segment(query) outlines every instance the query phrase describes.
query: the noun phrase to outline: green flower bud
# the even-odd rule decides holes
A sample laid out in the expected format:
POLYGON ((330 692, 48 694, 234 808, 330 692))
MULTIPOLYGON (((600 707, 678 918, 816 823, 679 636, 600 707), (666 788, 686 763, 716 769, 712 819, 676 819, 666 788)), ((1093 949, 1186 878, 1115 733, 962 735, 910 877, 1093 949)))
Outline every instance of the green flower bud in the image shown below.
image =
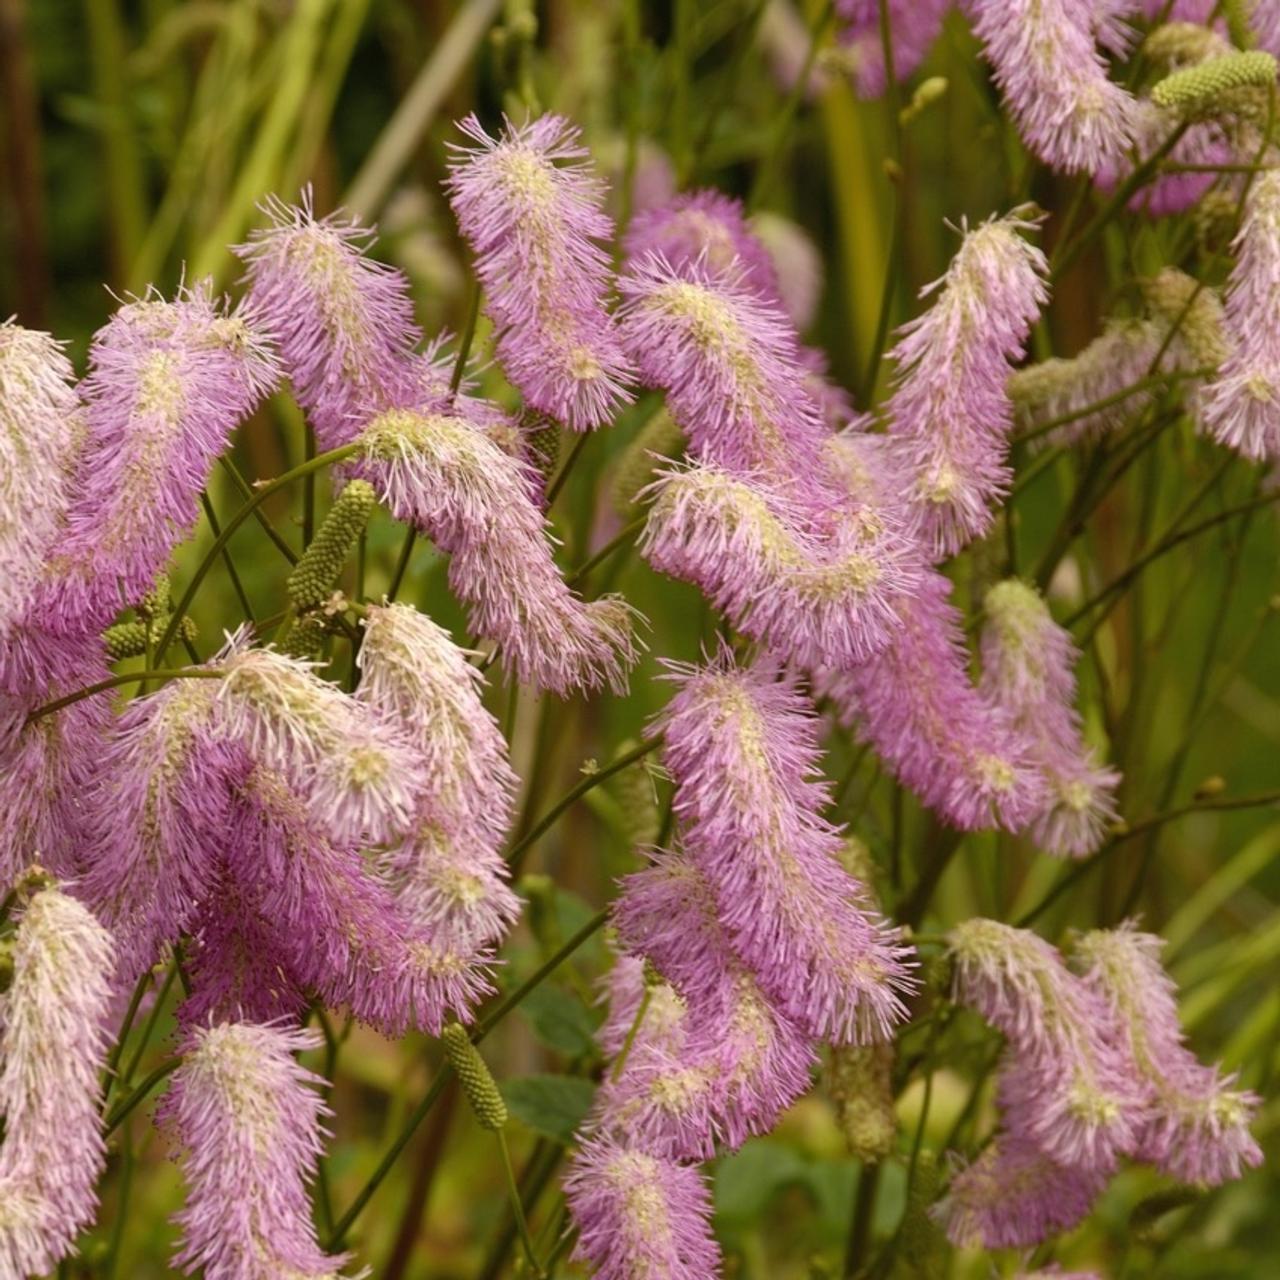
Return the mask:
POLYGON ((1179 323, 1178 335, 1196 364, 1216 368, 1227 358, 1230 350, 1226 334, 1221 301, 1217 293, 1176 268, 1168 267, 1141 283, 1144 297, 1155 318, 1169 324, 1179 323))
POLYGON ((612 500, 615 511, 625 518, 634 518, 639 512, 638 494, 653 479, 657 464, 654 457, 679 459, 685 448, 685 438, 682 431, 665 409, 659 409, 642 427, 621 453, 615 468, 612 489, 612 500))
POLYGON ((479 1123, 486 1129, 497 1130, 505 1126, 508 1117, 507 1108, 492 1074, 462 1024, 450 1023, 443 1029, 442 1038, 446 1057, 456 1076, 479 1123))
POLYGON ((897 1124, 891 1080, 893 1049, 888 1043, 864 1046, 832 1046, 826 1074, 826 1090, 836 1109, 838 1123, 845 1137, 850 1154, 863 1161, 874 1162, 884 1159, 893 1152, 896 1144, 897 1124))
POLYGON ((332 595, 347 558, 368 521, 376 502, 373 486, 362 480, 353 480, 347 484, 330 509, 310 545, 299 560, 288 578, 287 587, 290 600, 299 611, 320 608, 332 595))
POLYGON ((1276 60, 1269 52, 1231 52, 1174 72, 1154 86, 1151 96, 1153 102, 1190 120, 1231 113, 1255 115, 1261 107, 1255 96, 1240 92, 1273 86, 1276 78, 1276 60))

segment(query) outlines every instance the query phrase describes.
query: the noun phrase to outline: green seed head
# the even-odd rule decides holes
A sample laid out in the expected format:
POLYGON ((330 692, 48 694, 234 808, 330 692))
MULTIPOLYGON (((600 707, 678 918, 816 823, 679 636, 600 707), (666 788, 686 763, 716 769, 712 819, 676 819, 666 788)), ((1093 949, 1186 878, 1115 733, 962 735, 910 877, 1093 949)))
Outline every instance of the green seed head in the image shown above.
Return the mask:
POLYGON ((442 1040, 447 1060, 458 1079, 472 1109, 482 1127, 495 1131, 505 1126, 508 1117, 507 1108, 496 1083, 486 1064, 473 1044, 466 1029, 459 1023, 451 1023, 444 1028, 442 1040))
POLYGON ((332 595, 348 556, 368 521, 376 502, 374 490, 365 480, 352 480, 343 490, 324 519, 312 542, 290 574, 287 585, 290 599, 299 611, 320 608, 332 595))

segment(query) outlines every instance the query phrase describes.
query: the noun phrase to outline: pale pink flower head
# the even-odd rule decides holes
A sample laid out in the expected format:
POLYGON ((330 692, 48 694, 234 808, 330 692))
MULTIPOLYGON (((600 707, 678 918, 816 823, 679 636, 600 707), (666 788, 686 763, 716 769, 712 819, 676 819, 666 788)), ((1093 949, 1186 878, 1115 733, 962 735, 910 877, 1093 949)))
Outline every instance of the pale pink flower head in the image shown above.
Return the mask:
POLYGON ((187 1202, 176 1218, 184 1236, 174 1264, 190 1271, 199 1268, 211 1280, 278 1280, 286 1275, 318 1280, 336 1280, 347 1258, 326 1256, 317 1243, 307 1188, 323 1149, 325 1107, 318 1092, 325 1082, 295 1061, 295 1055, 319 1045, 317 1034, 283 1026, 225 1022, 195 1030, 158 1115, 172 1125, 183 1148, 182 1165, 187 1185, 187 1202))
POLYGON ((60 344, 49 335, 6 321, 0 323, 0 644, 27 609, 49 547, 58 530, 67 499, 68 479, 84 423, 74 387, 74 372, 60 344))
POLYGON ((964 231, 963 240, 945 275, 923 291, 936 296, 929 310, 902 328, 893 355, 897 363, 895 390, 887 405, 888 425, 913 484, 910 505, 916 530, 935 560, 947 557, 990 528, 992 505, 1006 493, 1010 477, 1005 461, 1013 413, 1005 386, 1013 363, 1021 357, 1026 337, 1046 298, 1046 258, 1025 236, 1035 225, 1015 213, 964 231))
POLYGON ((1031 1140, 1009 1133, 999 1133, 973 1162, 954 1171, 946 1195, 931 1212, 956 1248, 979 1246, 986 1249, 1029 1248, 1078 1225, 1087 1217, 1107 1181, 1106 1173, 1065 1167, 1046 1157, 1031 1140))
POLYGON ((1005 1035, 1010 1048, 1001 1072, 1000 1100, 1009 1130, 1033 1141, 1055 1163, 1109 1173, 1121 1155, 1131 1152, 1147 1107, 1147 1088, 1135 1075, 1130 1056, 1117 1041, 1115 1020, 1104 999, 1068 970, 1057 950, 1032 932, 977 917, 954 927, 948 936, 955 965, 955 999, 971 1007, 1005 1035))
POLYGON ((591 1139, 574 1156, 563 1188, 580 1235, 573 1257, 592 1266, 597 1280, 638 1280, 659 1276, 666 1280, 710 1280, 719 1273, 720 1253, 710 1226, 711 1201, 704 1179, 696 1165, 684 1165, 643 1153, 608 1139, 591 1139))
POLYGON ((1134 99, 1125 89, 1108 78, 1107 66, 1096 45, 1099 33, 1095 4, 1072 0, 967 0, 968 13, 1007 105, 1027 146, 1051 167, 1068 172, 1094 172, 1121 154, 1130 142, 1134 99))
POLYGON ((1200 1185, 1215 1185, 1240 1177, 1245 1168, 1261 1164, 1262 1152, 1248 1127, 1260 1101, 1252 1093, 1232 1088, 1236 1078, 1199 1062, 1187 1047, 1179 1020, 1174 983, 1159 962, 1164 940, 1127 923, 1116 929, 1088 932, 1075 943, 1075 955, 1088 985, 1109 1005, 1116 1019, 1121 1040, 1151 1096, 1150 1113, 1137 1138, 1137 1156, 1152 1161, 1174 1178, 1200 1185))
POLYGON ((96 1183, 105 1163, 99 1081, 107 1051, 107 1019, 112 993, 113 941, 84 905, 54 886, 35 891, 22 913, 12 952, 12 981, 0 998, 0 1107, 5 1133, 0 1153, 0 1273, 14 1277, 45 1275, 72 1253, 78 1234, 92 1223, 97 1207, 96 1183))
POLYGON ((1236 260, 1229 279, 1226 300, 1226 325, 1232 350, 1219 373, 1200 396, 1199 405, 1205 426, 1216 439, 1253 459, 1280 458, 1280 300, 1280 172, 1270 170, 1258 175, 1250 188, 1241 229, 1235 243, 1236 260))
POLYGON ((173 547, 187 536, 199 513, 199 498, 212 463, 227 446, 232 433, 276 383, 278 371, 249 311, 226 312, 205 285, 181 292, 172 303, 151 294, 125 304, 95 336, 90 352, 90 372, 79 388, 85 405, 85 427, 64 528, 51 551, 40 612, 55 629, 89 630, 106 626, 120 609, 139 601, 166 566, 173 547))
POLYGON ((795 680, 767 662, 742 670, 725 654, 711 666, 672 670, 679 689, 663 713, 664 759, 676 783, 674 805, 690 857, 711 886, 720 919, 733 946, 772 999, 809 1034, 842 1043, 884 1037, 905 1014, 901 996, 913 987, 907 950, 870 905, 865 887, 846 872, 838 860, 842 835, 822 817, 828 794, 819 776, 818 720, 795 680))
POLYGON ((498 138, 489 135, 474 115, 458 124, 471 143, 454 147, 447 187, 458 223, 474 254, 476 272, 484 291, 486 309, 497 329, 497 354, 505 372, 530 405, 577 431, 601 426, 630 398, 625 387, 633 374, 605 304, 610 265, 602 244, 613 237, 613 223, 603 209, 604 185, 592 172, 577 129, 562 117, 546 114, 520 127, 506 120, 498 138))
POLYGON ((633 613, 621 597, 611 596, 584 603, 566 584, 553 560, 543 513, 534 502, 529 467, 503 449, 459 409, 435 407, 418 412, 394 411, 377 416, 361 434, 362 456, 358 466, 392 513, 426 533, 451 558, 449 580, 456 594, 469 606, 472 631, 497 641, 504 663, 519 679, 565 695, 576 689, 625 688, 628 670, 638 656, 632 632, 633 613))
POLYGON ((272 198, 263 207, 271 222, 235 250, 246 265, 250 299, 262 326, 278 345, 295 397, 306 412, 320 448, 331 449, 349 442, 374 412, 403 402, 414 386, 411 356, 421 335, 414 321, 408 283, 403 273, 370 257, 375 232, 340 214, 316 219, 309 189, 297 208, 272 198))
POLYGON ((987 620, 982 633, 982 693, 1005 713, 1027 743, 1045 781, 1045 804, 1029 825, 1030 833, 1046 851, 1061 856, 1083 857, 1097 850, 1116 815, 1114 795, 1120 775, 1100 766, 1093 751, 1083 742, 1081 719, 1075 707, 1076 684, 1074 670, 1079 656, 1068 632, 1055 623, 1044 601, 1032 586, 1012 578, 989 589, 983 602, 987 620))
POLYGON ((842 722, 856 726, 862 738, 871 743, 895 776, 952 825, 967 830, 1000 826, 1018 832, 1044 807, 1044 783, 1027 742, 1001 710, 985 700, 970 680, 961 615, 947 598, 952 584, 939 573, 925 574, 915 594, 902 599, 897 610, 902 625, 890 644, 864 664, 845 671, 823 670, 817 678, 817 690, 831 699, 842 722))

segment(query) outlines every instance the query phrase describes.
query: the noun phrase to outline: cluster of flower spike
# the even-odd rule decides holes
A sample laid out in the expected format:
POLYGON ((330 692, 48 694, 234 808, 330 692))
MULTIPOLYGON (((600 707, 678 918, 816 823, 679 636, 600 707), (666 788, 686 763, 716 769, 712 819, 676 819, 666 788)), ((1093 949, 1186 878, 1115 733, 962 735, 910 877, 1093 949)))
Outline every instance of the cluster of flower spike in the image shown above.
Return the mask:
POLYGON ((643 1274, 701 1277, 710 1242, 704 1198, 684 1199, 679 1190, 692 1174, 684 1162, 701 1160, 770 1128, 783 1108, 808 1087, 816 1040, 854 1044, 886 1037, 905 1012, 900 996, 913 986, 905 949, 872 909, 867 891, 839 862, 841 834, 820 816, 827 793, 814 779, 817 763, 816 724, 794 681, 769 664, 741 669, 725 653, 707 667, 671 670, 679 689, 662 717, 666 764, 674 780, 679 850, 653 854, 652 865, 624 881, 614 918, 627 954, 618 963, 604 1043, 620 1055, 600 1098, 568 1189, 581 1234, 580 1252, 608 1280, 643 1274), (654 1194, 623 1202, 606 1190, 627 1169, 654 1181, 654 1194), (618 1257, 610 1241, 646 1241, 646 1214, 665 1219, 641 1257, 618 1257), (646 991, 646 964, 656 972, 646 991))
POLYGON ((956 927, 950 935, 958 1000, 976 1010, 1006 1036, 1007 1047, 1000 1074, 1001 1130, 972 1164, 956 1171, 937 1213, 954 1243, 1027 1248, 1082 1221, 1122 1157, 1148 1161, 1176 1179, 1198 1185, 1217 1185, 1262 1159, 1247 1126, 1258 1099, 1231 1087, 1235 1080, 1199 1063, 1184 1045, 1172 982, 1159 963, 1161 940, 1126 924, 1115 930, 1092 932, 1075 941, 1073 970, 1056 950, 1033 933, 989 920, 975 919, 956 927))

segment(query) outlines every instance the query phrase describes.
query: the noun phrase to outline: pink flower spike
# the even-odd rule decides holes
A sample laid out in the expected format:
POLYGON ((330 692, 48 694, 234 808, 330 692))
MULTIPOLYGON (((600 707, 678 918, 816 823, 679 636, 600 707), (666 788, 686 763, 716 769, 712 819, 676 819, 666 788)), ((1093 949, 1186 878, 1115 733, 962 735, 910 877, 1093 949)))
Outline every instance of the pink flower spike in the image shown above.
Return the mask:
POLYGON ((822 817, 827 791, 818 781, 818 722, 796 682, 768 664, 741 670, 724 657, 708 668, 671 668, 680 688, 661 717, 666 739, 664 758, 676 783, 674 805, 691 859, 710 883, 721 922, 734 948, 776 1004, 812 1036, 843 1043, 882 1038, 906 1015, 901 996, 913 988, 908 949, 868 904, 866 889, 839 864, 840 832, 822 817))
POLYGON ((922 291, 936 296, 930 310, 903 327, 892 354, 897 363, 896 386, 887 406, 889 429, 914 486, 910 504, 915 528, 935 560, 945 558, 990 529, 992 505, 1007 491, 1010 474, 1005 462, 1013 413, 1005 386, 1012 364, 1021 357, 1026 338, 1046 299, 1047 259, 1024 237, 1035 225, 1014 214, 968 230, 944 277, 922 291))
POLYGON ((113 949, 111 937, 83 905, 52 886, 34 893, 22 914, 12 952, 12 980, 0 1003, 0 1109, 6 1128, 0 1154, 0 1274, 13 1278, 48 1274, 74 1250, 78 1234, 92 1223, 98 1205, 95 1185, 105 1163, 99 1079, 107 1054, 113 949))
POLYGON ((90 352, 90 371, 80 388, 86 409, 85 432, 63 531, 51 552, 46 586, 39 609, 52 628, 73 631, 102 629, 120 609, 140 600, 166 566, 172 548, 187 535, 199 512, 198 498, 213 460, 227 447, 232 433, 273 387, 279 374, 249 311, 226 312, 211 296, 208 285, 184 291, 171 303, 153 294, 124 305, 95 337, 90 352))
POLYGON ((1007 105, 1030 149, 1051 167, 1067 172, 1094 172, 1120 155, 1129 144, 1134 100, 1126 90, 1108 78, 1106 63, 1095 46, 1100 33, 1094 4, 1063 0, 967 0, 966 6, 1007 105))
POLYGON ((987 619, 982 635, 983 675, 981 689, 988 700, 1002 709, 1027 743, 1046 784, 1045 805, 1029 824, 1030 835, 1050 854, 1080 858, 1096 851, 1117 815, 1114 794, 1120 780, 1117 772, 1101 767, 1083 740, 1081 720, 1075 706, 1076 684, 1074 671, 1079 655, 1068 632, 1054 622, 1047 606, 1033 587, 1013 578, 991 587, 983 601, 987 619))
POLYGON ((375 232, 337 214, 320 220, 314 216, 309 188, 296 208, 272 198, 262 207, 272 222, 235 251, 246 264, 250 300, 263 328, 278 344, 294 392, 315 430, 318 447, 328 450, 350 442, 373 414, 413 397, 415 382, 412 353, 421 335, 415 323, 408 282, 402 273, 369 256, 375 232))
POLYGON ((720 1253, 710 1226, 711 1200, 699 1168, 657 1158, 608 1140, 594 1139, 584 1144, 574 1157, 563 1187, 580 1237, 573 1259, 591 1264, 597 1280, 637 1280, 659 1276, 666 1280, 712 1280, 719 1275, 720 1253))
POLYGON ((453 411, 433 409, 420 412, 398 411, 379 415, 362 433, 363 457, 358 466, 393 514, 425 532, 451 559, 449 578, 455 593, 469 606, 473 631, 498 642, 504 662, 520 679, 565 695, 576 689, 625 688, 628 671, 638 657, 632 633, 633 611, 616 595, 584 603, 566 584, 553 560, 543 514, 532 500, 528 469, 470 421, 453 411))
POLYGON ((499 137, 491 137, 473 114, 458 124, 472 145, 455 146, 446 187, 461 230, 472 249, 487 311, 496 324, 498 360, 527 403, 577 431, 599 427, 631 399, 626 390, 633 371, 619 344, 605 301, 610 265, 601 244, 613 237, 613 223, 603 209, 604 185, 590 170, 588 153, 579 143, 579 130, 559 115, 545 115, 521 127, 506 121, 499 137))
POLYGON ((172 1124, 184 1149, 182 1162, 188 1190, 186 1205, 176 1218, 184 1236, 174 1264, 189 1271, 200 1269, 209 1280, 279 1280, 285 1276, 337 1280, 347 1256, 327 1257, 318 1246, 306 1188, 322 1152, 326 1109, 320 1097, 321 1078, 297 1064, 294 1055, 318 1046, 319 1035, 283 1026, 226 1022, 195 1030, 158 1115, 172 1124))
MULTIPOLYGON (((838 0, 836 10, 842 24, 837 37, 852 65, 855 88, 860 98, 876 98, 884 94, 888 80, 880 31, 880 0, 838 0)), ((939 36, 954 0, 889 0, 888 5, 896 80, 904 81, 916 71, 939 36)))
POLYGON ((1202 393, 1199 403, 1205 426, 1216 439, 1252 459, 1280 459, 1280 312, 1280 172, 1273 169, 1257 175, 1247 197, 1243 222, 1235 244, 1236 260, 1229 279, 1226 298, 1226 324, 1232 350, 1216 378, 1202 393))
POLYGON ((1174 983, 1159 962, 1164 941, 1127 923, 1115 930, 1088 932, 1075 943, 1075 955, 1088 985, 1107 1003, 1117 1020, 1120 1038, 1152 1096, 1149 1118, 1138 1134, 1137 1154, 1183 1182, 1211 1186, 1239 1178, 1245 1168, 1261 1164, 1262 1151, 1248 1128, 1260 1100, 1251 1093, 1232 1088, 1236 1077, 1199 1063, 1187 1047, 1179 1019, 1174 983))

